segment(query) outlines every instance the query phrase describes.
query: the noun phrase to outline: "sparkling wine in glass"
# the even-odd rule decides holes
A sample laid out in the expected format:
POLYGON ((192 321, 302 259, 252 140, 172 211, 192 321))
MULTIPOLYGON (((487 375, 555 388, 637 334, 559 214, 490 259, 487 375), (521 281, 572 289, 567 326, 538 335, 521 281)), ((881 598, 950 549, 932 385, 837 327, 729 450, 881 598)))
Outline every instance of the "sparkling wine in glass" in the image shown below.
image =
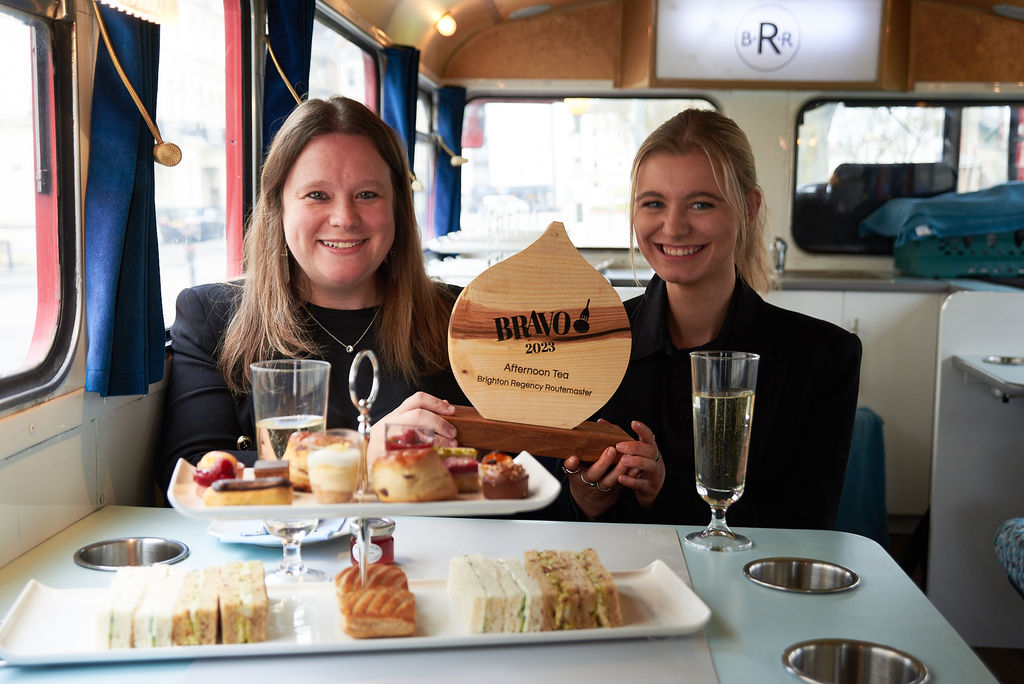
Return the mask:
MULTIPOLYGON (((297 430, 324 431, 326 420, 330 363, 324 361, 305 359, 275 359, 251 364, 252 396, 257 432, 257 457, 264 460, 278 460, 283 456, 291 434, 297 430)), ((329 578, 326 573, 309 567, 301 561, 301 541, 320 524, 317 518, 288 516, 283 518, 263 520, 267 531, 282 539, 283 557, 279 569, 266 577, 268 583, 324 581, 329 578)))
POLYGON ((711 521, 705 530, 687 535, 685 539, 688 544, 699 548, 717 551, 738 551, 752 548, 753 541, 729 529, 726 523, 726 509, 743 495, 744 489, 759 355, 745 352, 712 351, 708 352, 691 352, 692 404, 696 490, 711 508, 711 521))

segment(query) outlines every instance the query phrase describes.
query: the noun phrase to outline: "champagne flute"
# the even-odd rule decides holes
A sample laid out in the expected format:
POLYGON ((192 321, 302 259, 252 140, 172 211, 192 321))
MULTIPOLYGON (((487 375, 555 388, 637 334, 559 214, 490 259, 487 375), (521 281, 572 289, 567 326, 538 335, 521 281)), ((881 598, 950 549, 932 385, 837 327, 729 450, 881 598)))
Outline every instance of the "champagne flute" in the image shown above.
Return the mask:
POLYGON ((754 544, 750 539, 729 529, 726 523, 726 509, 743 495, 744 490, 759 354, 744 352, 711 351, 707 352, 691 352, 692 404, 696 489, 711 508, 711 521, 706 529, 686 535, 685 542, 698 548, 716 551, 739 551, 751 548, 754 544))
MULTIPOLYGON (((291 434, 299 430, 322 432, 326 426, 328 383, 330 364, 325 361, 306 359, 275 359, 251 364, 253 407, 257 430, 257 444, 258 458, 262 460, 280 460, 286 450, 291 434)), ((319 525, 317 517, 287 516, 282 518, 264 520, 264 525, 268 532, 282 539, 283 555, 279 569, 265 578, 271 583, 324 581, 329 578, 326 573, 306 566, 301 560, 301 541, 319 525)))

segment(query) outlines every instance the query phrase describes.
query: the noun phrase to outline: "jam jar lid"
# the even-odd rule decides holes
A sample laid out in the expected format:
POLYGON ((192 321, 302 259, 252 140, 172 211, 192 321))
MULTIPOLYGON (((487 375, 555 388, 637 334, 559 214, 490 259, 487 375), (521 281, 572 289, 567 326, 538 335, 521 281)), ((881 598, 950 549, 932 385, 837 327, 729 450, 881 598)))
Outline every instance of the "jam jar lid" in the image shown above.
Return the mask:
MULTIPOLYGON (((371 539, 375 538, 386 537, 392 535, 395 529, 395 520, 388 518, 368 518, 371 539)), ((349 530, 353 536, 359 533, 360 519, 356 518, 349 521, 349 530)))

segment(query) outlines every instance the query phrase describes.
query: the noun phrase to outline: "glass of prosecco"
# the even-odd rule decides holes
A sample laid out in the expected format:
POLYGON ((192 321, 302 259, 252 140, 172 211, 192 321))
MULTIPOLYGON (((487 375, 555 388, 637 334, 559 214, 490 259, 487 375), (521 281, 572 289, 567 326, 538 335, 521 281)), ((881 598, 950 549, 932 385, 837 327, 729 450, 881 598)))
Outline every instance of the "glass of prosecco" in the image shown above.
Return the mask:
POLYGON ((726 523, 726 509, 743 495, 744 489, 759 356, 753 353, 725 351, 691 352, 692 402, 696 490, 711 508, 711 522, 703 531, 691 533, 685 537, 686 544, 713 551, 739 551, 751 548, 754 544, 750 539, 729 529, 726 523))
MULTIPOLYGON (((330 362, 307 359, 276 359, 251 364, 252 396, 257 438, 257 457, 261 460, 280 460, 284 456, 291 434, 297 431, 324 432, 326 424, 330 362)), ((318 527, 319 521, 316 517, 290 517, 264 520, 265 530, 282 539, 283 559, 278 571, 267 576, 267 581, 273 583, 323 581, 328 578, 326 573, 309 567, 301 561, 301 540, 318 527)))

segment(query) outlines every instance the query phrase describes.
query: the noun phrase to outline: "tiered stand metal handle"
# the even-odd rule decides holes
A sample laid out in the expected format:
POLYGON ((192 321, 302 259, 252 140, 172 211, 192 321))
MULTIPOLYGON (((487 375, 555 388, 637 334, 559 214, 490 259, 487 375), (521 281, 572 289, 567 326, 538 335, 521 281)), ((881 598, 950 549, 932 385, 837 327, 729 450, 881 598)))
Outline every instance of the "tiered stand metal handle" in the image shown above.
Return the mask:
MULTIPOLYGON (((371 493, 369 483, 367 457, 371 428, 370 411, 379 391, 379 365, 376 356, 372 350, 362 350, 353 359, 349 374, 349 386, 350 398, 359 412, 358 423, 358 431, 362 437, 362 440, 355 501, 365 501, 371 493), (372 384, 369 397, 359 398, 356 383, 359 368, 364 360, 369 360, 372 368, 372 384)), ((365 586, 370 537, 370 518, 360 515, 357 530, 357 538, 360 554, 359 558, 360 570, 360 584, 365 586)))

